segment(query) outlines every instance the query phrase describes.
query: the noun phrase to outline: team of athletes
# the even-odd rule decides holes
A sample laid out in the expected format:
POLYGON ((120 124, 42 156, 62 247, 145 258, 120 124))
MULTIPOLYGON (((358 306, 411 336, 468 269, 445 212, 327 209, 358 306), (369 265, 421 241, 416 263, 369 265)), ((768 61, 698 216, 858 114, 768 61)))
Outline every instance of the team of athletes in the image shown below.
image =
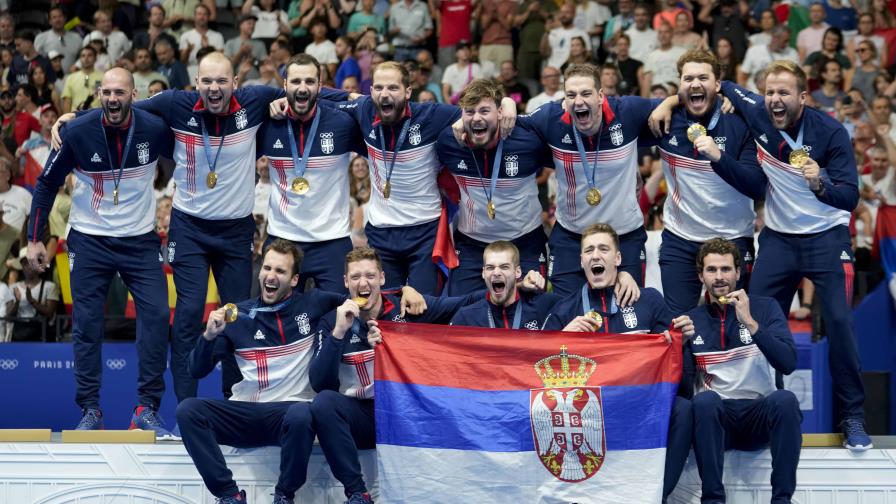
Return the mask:
POLYGON ((778 388, 770 366, 784 375, 795 368, 795 347, 784 317, 800 278, 811 278, 822 299, 831 345, 830 362, 847 448, 863 451, 872 445, 863 428, 863 391, 849 308, 852 257, 846 225, 858 197, 856 169, 845 130, 831 118, 806 106, 806 77, 798 66, 782 62, 770 64, 765 98, 719 79, 719 64, 711 52, 693 49, 679 59, 680 93, 664 102, 636 97, 607 97, 600 90, 598 67, 572 64, 565 72, 565 98, 520 117, 497 83, 476 79, 465 88, 458 106, 411 103, 408 71, 389 61, 374 69, 371 96, 355 98, 321 87, 319 62, 306 54, 295 55, 286 66, 283 89, 239 86, 228 58, 213 52, 200 62, 195 91, 166 91, 148 100, 136 101, 132 76, 120 67, 106 72, 100 89, 101 109, 61 118, 60 143, 38 181, 28 229, 28 260, 40 271, 48 265, 42 238, 56 191, 70 172, 75 175, 69 246, 73 291, 77 402, 83 413, 78 429, 103 428, 99 399, 102 304, 112 275, 120 273, 137 303, 139 378, 132 427, 168 434, 158 413, 167 353, 167 289, 160 265, 166 253, 178 294, 171 340, 171 367, 178 401, 177 428, 209 490, 224 503, 246 501, 228 469, 219 446, 283 446, 274 503, 290 503, 305 480, 312 443, 316 436, 350 503, 372 502, 360 469, 357 450, 374 447, 373 354, 382 337, 377 321, 422 322, 517 330, 659 333, 675 328, 684 334, 685 372, 670 420, 663 500, 673 491, 692 445, 703 481, 704 502, 724 502, 720 463, 725 449, 770 444, 775 462, 771 480, 775 502, 791 501, 800 446, 799 409, 793 394, 778 388), (646 235, 638 201, 638 146, 658 145, 669 190, 660 262, 665 296, 643 285, 646 235), (432 253, 443 212, 438 175, 443 166, 452 175, 461 195, 452 238, 460 260, 441 297, 432 253), (255 157, 270 158, 273 186, 258 298, 250 299, 255 157), (347 165, 353 153, 370 158, 372 187, 367 234, 371 247, 351 249, 347 165), (167 251, 152 230, 152 180, 159 155, 174 158, 176 187, 167 251), (542 229, 535 177, 546 165, 557 170, 557 223, 548 237, 542 229), (196 382, 220 362, 224 363, 226 400, 196 398, 196 382), (200 327, 210 267, 225 305, 211 313, 204 330, 200 327), (766 199, 766 227, 760 234, 761 256, 753 249, 753 200, 766 199), (735 107, 735 113, 723 113, 723 94, 735 107))

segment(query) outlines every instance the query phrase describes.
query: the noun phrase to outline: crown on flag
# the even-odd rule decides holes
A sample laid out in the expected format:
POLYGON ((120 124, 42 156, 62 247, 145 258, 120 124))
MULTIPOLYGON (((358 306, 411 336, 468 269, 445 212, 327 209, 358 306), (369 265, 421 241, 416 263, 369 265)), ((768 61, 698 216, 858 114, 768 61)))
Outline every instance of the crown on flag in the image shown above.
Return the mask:
POLYGON ((550 388, 585 386, 596 368, 596 362, 589 358, 574 354, 568 354, 566 345, 561 345, 559 354, 546 357, 536 362, 535 371, 542 381, 545 387, 550 388), (575 370, 571 369, 570 360, 579 362, 575 370))

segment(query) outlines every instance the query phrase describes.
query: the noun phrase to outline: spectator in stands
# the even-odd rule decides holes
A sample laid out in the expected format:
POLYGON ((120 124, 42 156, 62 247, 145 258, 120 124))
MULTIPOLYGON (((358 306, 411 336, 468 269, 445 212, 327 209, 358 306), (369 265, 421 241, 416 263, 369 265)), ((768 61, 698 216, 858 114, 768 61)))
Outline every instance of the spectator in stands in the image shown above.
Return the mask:
POLYGON ((161 4, 155 4, 150 7, 149 12, 148 27, 144 30, 140 30, 135 33, 133 44, 133 48, 148 48, 154 54, 155 45, 158 40, 166 40, 173 48, 177 48, 177 40, 168 28, 165 27, 166 12, 164 8, 161 4))
POLYGON ((720 66, 720 80, 729 80, 736 81, 740 68, 740 63, 733 51, 733 46, 730 40, 725 37, 721 37, 718 41, 715 50, 720 66))
MULTIPOLYGON (((360 94, 360 82, 357 77, 353 76, 349 76, 344 78, 342 82, 341 90, 356 94, 360 94)), ((429 92, 424 89, 419 92, 429 92)))
POLYGON ((38 108, 35 102, 37 99, 37 90, 31 85, 27 83, 19 86, 15 96, 15 104, 17 112, 13 129, 14 138, 17 146, 21 146, 34 133, 38 133, 40 129, 38 108))
POLYGON ((469 44, 465 42, 461 42, 456 45, 456 62, 446 67, 442 79, 442 95, 446 101, 456 105, 460 95, 466 85, 475 79, 482 78, 483 74, 481 64, 471 61, 471 49, 469 44))
POLYGON ((418 94, 417 101, 420 103, 441 103, 437 94, 432 91, 428 89, 424 89, 418 94))
POLYGON ((704 47, 704 41, 702 37, 692 30, 693 26, 693 21, 691 16, 685 11, 679 11, 675 17, 673 28, 672 43, 674 46, 683 48, 687 50, 704 47))
POLYGON ((612 16, 611 10, 606 6, 594 0, 573 0, 575 7, 575 14, 573 23, 575 27, 588 33, 590 40, 590 46, 596 48, 600 46, 605 25, 612 16))
POLYGON ((291 56, 289 38, 281 36, 274 40, 269 49, 269 54, 268 58, 270 62, 274 64, 277 70, 280 75, 285 75, 285 71, 286 65, 291 56))
POLYGON ((630 57, 629 50, 631 41, 628 35, 620 33, 616 40, 615 47, 615 61, 612 62, 619 68, 620 80, 617 91, 622 95, 640 95, 640 84, 643 79, 643 63, 630 57))
POLYGON ((564 73, 569 66, 573 64, 577 64, 592 63, 591 51, 587 47, 584 38, 577 35, 570 40, 569 55, 568 59, 560 66, 561 73, 564 73))
POLYGON ((55 341, 55 335, 51 332, 55 319, 56 308, 59 300, 59 290, 57 285, 50 280, 45 280, 46 273, 42 274, 37 272, 29 265, 25 255, 26 249, 20 249, 19 259, 24 277, 11 286, 15 299, 13 310, 17 319, 14 323, 12 341, 21 342, 55 341), (42 339, 44 327, 46 327, 46 339, 42 339))
POLYGON ((213 21, 217 19, 216 4, 214 0, 163 0, 161 3, 167 14, 165 22, 165 27, 170 29, 176 34, 182 34, 195 27, 196 6, 204 5, 209 16, 208 20, 213 21))
POLYGON ((245 0, 242 6, 241 11, 243 16, 255 16, 257 20, 251 38, 257 40, 263 41, 268 46, 278 36, 281 34, 289 36, 290 30, 289 22, 287 14, 284 10, 277 8, 275 0, 258 0, 259 5, 255 5, 255 0, 245 0))
POLYGON ((843 73, 841 65, 837 59, 827 59, 819 66, 818 79, 821 86, 816 90, 811 93, 812 100, 817 108, 823 111, 833 115, 846 94, 843 90, 843 73))
POLYGON ((327 39, 327 31, 326 24, 321 20, 315 20, 311 26, 310 30, 312 37, 312 42, 305 48, 304 52, 316 58, 322 65, 326 65, 328 71, 328 75, 335 75, 339 62, 339 58, 336 51, 335 44, 331 41, 327 39))
POLYGON ((4 221, 10 225, 17 233, 21 232, 30 212, 32 199, 31 195, 27 190, 20 186, 13 184, 13 167, 11 162, 5 158, 0 158, 0 208, 2 208, 4 213, 4 221))
POLYGON ((823 5, 826 12, 826 20, 831 26, 836 27, 843 32, 855 31, 857 27, 857 20, 856 11, 852 6, 843 4, 842 0, 827 0, 823 5))
POLYGON ((685 49, 678 47, 672 45, 672 27, 665 23, 659 27, 657 32, 659 47, 650 53, 644 63, 643 73, 645 84, 641 86, 644 89, 652 85, 661 84, 677 81, 679 76, 678 73, 677 63, 680 56, 685 53, 685 49))
POLYGON ((418 52, 416 59, 421 70, 422 71, 428 71, 430 81, 436 84, 440 84, 444 73, 443 68, 434 61, 432 53, 425 49, 418 52))
POLYGON ((762 45, 767 45, 771 42, 772 36, 771 32, 773 28, 777 23, 777 19, 773 10, 768 9, 761 12, 759 24, 761 31, 750 35, 749 38, 749 47, 762 45))
POLYGON ((518 7, 516 16, 514 18, 514 27, 519 28, 519 46, 516 60, 522 80, 536 79, 542 67, 541 41, 546 28, 545 24, 549 17, 557 8, 556 3, 552 2, 543 2, 539 0, 523 0, 518 7))
POLYGON ((518 72, 511 58, 502 62, 500 68, 500 72, 497 80, 503 87, 506 94, 517 104, 518 108, 521 112, 525 110, 525 106, 530 98, 530 93, 528 87, 520 83, 517 79, 518 72))
POLYGON ((151 97, 168 89, 169 89, 169 85, 165 81, 159 80, 155 80, 150 83, 147 90, 148 94, 148 97, 151 97))
POLYGON ((94 15, 94 22, 96 29, 86 36, 82 45, 85 46, 92 40, 103 40, 107 52, 113 65, 127 52, 131 49, 131 42, 125 34, 113 25, 111 12, 99 10, 94 15))
POLYGON ((66 72, 63 67, 63 58, 61 54, 56 51, 51 51, 48 56, 56 78, 55 82, 53 84, 57 91, 63 90, 65 84, 66 72))
POLYGON ((542 70, 541 77, 541 83, 543 88, 542 92, 532 98, 527 102, 526 109, 530 113, 545 104, 554 101, 561 99, 566 95, 560 85, 561 72, 556 67, 547 66, 542 70))
POLYGON ((53 71, 48 58, 38 53, 34 46, 34 33, 29 30, 22 30, 16 33, 15 38, 16 53, 12 61, 6 80, 13 92, 17 87, 28 83, 29 71, 32 66, 36 65, 40 65, 51 78, 50 80, 55 80, 55 75, 53 71))
POLYGON ((822 44, 824 36, 830 26, 825 22, 826 12, 824 7, 821 3, 817 2, 810 6, 809 11, 810 25, 799 32, 797 36, 797 49, 800 62, 804 62, 808 56, 814 52, 822 50, 822 44))
POLYGON ((2 69, 2 73, 0 73, 0 88, 4 88, 7 87, 7 80, 14 56, 14 51, 7 48, 2 48, 0 51, 0 69, 2 69))
POLYGON ((896 114, 893 113, 893 109, 889 99, 885 96, 879 95, 872 100, 869 118, 876 126, 878 133, 890 139, 890 141, 896 143, 896 114))
POLYGON ((256 15, 248 14, 239 18, 238 24, 239 32, 237 36, 227 41, 224 47, 224 55, 230 58, 233 68, 239 69, 245 61, 252 67, 247 74, 248 79, 253 79, 258 78, 259 74, 256 68, 259 62, 267 57, 267 50, 263 41, 253 39, 252 35, 255 30, 257 19, 256 15))
POLYGON ((603 41, 605 45, 612 46, 612 42, 618 34, 624 33, 634 22, 634 0, 619 0, 617 7, 618 13, 609 18, 604 28, 603 35, 603 41))
POLYGON ((102 78, 103 73, 95 69, 95 65, 97 54, 96 50, 91 45, 81 49, 79 61, 81 69, 69 75, 66 79, 62 94, 63 109, 64 113, 87 108, 94 108, 99 106, 99 100, 94 97, 102 78))
POLYGON ((159 72, 153 70, 151 54, 149 48, 139 48, 134 51, 134 72, 132 73, 137 93, 137 99, 144 99, 149 97, 149 86, 152 81, 164 81, 167 85, 167 78, 159 72))
POLYGON ((256 85, 275 87, 282 87, 283 80, 275 65, 269 60, 265 60, 260 63, 258 75, 257 79, 246 79, 245 77, 250 69, 254 70, 254 67, 245 62, 240 68, 238 73, 239 77, 240 87, 244 87, 256 85))
POLYGON ((885 39, 881 36, 874 33, 874 16, 870 13, 862 13, 858 20, 858 33, 850 37, 847 43, 847 54, 853 65, 858 67, 861 63, 857 51, 858 45, 865 40, 870 41, 875 47, 880 57, 880 68, 886 68, 889 57, 889 49, 885 39))
POLYGON ((797 52, 789 46, 790 30, 786 25, 779 24, 772 29, 772 40, 766 46, 752 46, 747 51, 737 78, 739 84, 754 91, 758 89, 755 80, 756 73, 765 69, 773 60, 789 60, 799 64, 799 57, 797 52))
POLYGON ((258 176, 258 180, 255 186, 253 210, 252 214, 266 219, 268 213, 270 196, 272 189, 272 185, 270 177, 270 162, 267 156, 261 156, 256 162, 256 172, 258 176))
POLYGON ((804 69, 809 76, 817 79, 823 62, 829 59, 834 59, 840 63, 841 69, 847 70, 851 68, 851 62, 843 53, 843 37, 842 33, 838 28, 830 27, 825 32, 822 41, 822 49, 809 54, 804 61, 804 69))
MULTIPOLYGON (((184 64, 175 57, 174 48, 165 39, 158 39, 155 45, 155 53, 158 66, 156 70, 166 78, 169 86, 173 89, 187 89, 191 84, 189 74, 184 64)), ((103 74, 99 74, 100 80, 103 74)))
MULTIPOLYGON (((20 233, 20 231, 12 227, 5 218, 3 209, 0 205, 0 283, 5 285, 9 284, 7 275, 8 271, 8 261, 17 257, 20 233)), ((10 310, 6 313, 14 313, 14 310, 10 310)))
POLYGON ((390 11, 390 25, 389 34, 392 38, 392 43, 394 47, 394 61, 402 61, 409 59, 413 59, 426 42, 433 32, 433 25, 429 10, 426 4, 419 0, 400 0, 392 4, 390 11))
POLYGON ((36 50, 50 59, 50 52, 55 51, 63 57, 62 68, 70 68, 78 57, 79 50, 82 45, 82 37, 77 33, 73 31, 66 31, 65 27, 66 19, 64 10, 59 6, 54 6, 49 11, 49 21, 50 29, 40 33, 35 38, 34 45, 36 50))
POLYGON ((292 30, 295 51, 300 52, 310 41, 310 29, 314 22, 323 21, 325 26, 330 30, 335 30, 341 26, 341 19, 331 0, 292 0, 288 9, 288 16, 292 30))
POLYGON ((376 34, 383 35, 386 33, 384 17, 378 15, 373 12, 375 0, 361 0, 361 9, 353 13, 349 19, 348 25, 346 31, 348 36, 356 40, 360 39, 361 35, 369 29, 373 29, 376 34))
POLYGON ((474 43, 470 45, 471 57, 471 61, 478 63, 482 70, 482 78, 497 78, 500 69, 492 61, 486 60, 481 60, 479 56, 479 45, 474 43))
POLYGON ((642 62, 646 60, 647 55, 658 47, 657 33, 649 26, 650 17, 647 6, 640 4, 634 9, 634 24, 625 33, 629 38, 630 45, 629 50, 630 57, 642 62))
POLYGON ((40 134, 29 139, 16 151, 16 157, 18 161, 18 176, 14 179, 21 179, 21 185, 29 191, 33 191, 37 180, 45 165, 51 150, 51 130, 59 114, 54 105, 47 103, 40 108, 40 121, 41 129, 40 134))
POLYGON ((209 19, 212 11, 204 4, 200 4, 195 7, 193 20, 194 28, 183 33, 180 38, 179 42, 180 50, 180 59, 186 66, 191 79, 195 76, 198 70, 198 63, 197 54, 199 50, 208 47, 212 47, 218 50, 224 50, 224 40, 222 34, 209 28, 209 19))
POLYGON ((9 13, 0 14, 0 48, 9 50, 14 53, 16 49, 14 41, 15 27, 14 21, 12 17, 9 13))
MULTIPOLYGON (((430 71, 424 68, 419 68, 417 74, 416 89, 419 91, 416 97, 416 101, 422 101, 420 98, 420 94, 424 92, 430 92, 436 99, 436 103, 444 103, 444 98, 443 98, 440 85, 432 81, 430 71)), ((415 89, 411 91, 414 93, 415 89)))
POLYGON ((335 46, 335 52, 340 61, 339 65, 334 75, 334 82, 337 88, 342 88, 344 80, 348 77, 353 77, 359 82, 361 78, 361 69, 356 59, 353 54, 353 41, 349 38, 345 36, 341 36, 336 39, 335 46))
POLYGON ((11 92, 7 88, 0 90, 0 114, 2 114, 2 128, 0 132, 4 143, 9 145, 14 150, 16 146, 13 133, 16 111, 14 98, 11 92))
POLYGON ((606 96, 619 96, 618 86, 620 78, 618 69, 613 63, 601 65, 600 78, 600 84, 602 93, 606 96))
MULTIPOLYGON (((116 63, 112 60, 107 52, 104 39, 100 36, 96 35, 90 35, 84 40, 88 43, 86 45, 94 48, 97 55, 95 65, 94 65, 97 70, 103 72, 113 67, 116 63)), ((76 68, 78 65, 76 62, 76 68)))
POLYGON ((715 47, 719 38, 726 37, 732 42, 737 58, 745 58, 747 34, 738 4, 738 0, 720 0, 717 10, 713 8, 715 2, 707 1, 703 2, 698 15, 699 21, 710 26, 710 36, 711 46, 715 47))
POLYGON ((575 14, 574 4, 565 2, 554 16, 552 21, 546 25, 547 31, 543 34, 541 42, 541 53, 547 60, 547 65, 559 68, 569 59, 572 38, 579 37, 584 41, 586 47, 590 52, 590 36, 583 30, 576 28, 573 23, 575 14))
MULTIPOLYGON (((12 324, 6 321, 5 318, 12 315, 14 310, 15 298, 8 284, 0 278, 0 344, 11 341, 12 324)), ((2 270, 5 276, 7 269, 6 265, 2 264, 2 270)), ((0 212, 0 218, 2 218, 2 212, 0 212)))
MULTIPOLYGON (((473 19, 474 2, 470 0, 429 0, 431 14, 436 17, 435 21, 439 27, 438 34, 438 51, 437 56, 439 65, 444 68, 455 62, 456 47, 459 42, 472 40, 471 23, 473 19)), ((395 61, 403 61, 396 54, 395 61)), ((390 21, 390 27, 394 25, 390 21)))
POLYGON ((859 61, 855 67, 846 73, 845 86, 846 89, 858 89, 861 93, 864 99, 868 101, 876 95, 876 91, 874 87, 874 80, 881 71, 878 65, 878 58, 877 49, 871 40, 864 40, 858 44, 856 51, 857 51, 859 61))
POLYGON ((481 62, 485 60, 492 62, 495 66, 499 66, 502 62, 513 58, 512 34, 513 16, 517 7, 517 0, 483 0, 480 10, 479 22, 482 34, 479 57, 481 62))
POLYGON ((29 84, 33 86, 37 92, 37 98, 35 102, 37 106, 41 106, 45 104, 50 104, 58 109, 61 105, 59 95, 55 87, 53 82, 49 80, 46 73, 40 65, 36 65, 31 67, 29 74, 29 84))

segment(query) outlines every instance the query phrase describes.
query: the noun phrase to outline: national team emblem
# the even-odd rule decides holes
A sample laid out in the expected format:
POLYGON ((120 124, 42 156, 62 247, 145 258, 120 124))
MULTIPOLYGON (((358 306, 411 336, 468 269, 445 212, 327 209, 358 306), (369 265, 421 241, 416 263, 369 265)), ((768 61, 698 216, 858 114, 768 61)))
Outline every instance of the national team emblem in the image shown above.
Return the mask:
POLYGON ((69 267, 70 273, 73 271, 74 264, 75 258, 75 252, 71 251, 68 252, 69 267))
POLYGON ((168 243, 168 262, 170 263, 174 262, 175 254, 176 242, 172 241, 168 243))
POLYGON ((505 172, 508 177, 512 177, 517 175, 519 170, 518 161, 518 155, 509 155, 504 157, 505 163, 505 172))
POLYGON ((308 335, 311 330, 309 319, 306 312, 294 317, 299 331, 302 335, 308 335))
POLYGON ((545 387, 530 390, 530 417, 536 452, 542 465, 555 477, 562 481, 575 483, 586 480, 598 472, 605 458, 606 446, 603 412, 600 387, 586 385, 596 368, 596 362, 586 357, 567 353, 567 347, 562 345, 559 354, 540 359, 535 365, 535 370, 545 387))
POLYGON ((234 116, 237 128, 242 129, 246 127, 248 123, 246 111, 245 109, 241 109, 235 113, 234 116))
POLYGON ((422 142, 422 137, 420 131, 420 124, 413 124, 409 129, 409 141, 411 145, 418 145, 422 142))
POLYGON ((623 144, 624 138, 621 124, 614 124, 610 129, 610 138, 611 142, 615 147, 623 144))
POLYGON ((538 322, 533 320, 533 321, 528 322, 523 326, 528 330, 536 331, 539 330, 539 326, 538 322))
POLYGON ((623 321, 626 327, 630 329, 635 328, 638 324, 638 320, 637 315, 633 306, 629 306, 622 309, 621 311, 623 315, 623 321))
POLYGON ((395 315, 392 319, 393 322, 404 323, 406 323, 406 320, 399 314, 397 315, 395 315))
POLYGON ((719 137, 714 137, 714 140, 720 150, 724 152, 725 150, 725 146, 727 139, 727 137, 721 136, 719 137))
POLYGON ((321 151, 325 154, 331 154, 334 150, 334 145, 333 134, 332 132, 320 133, 320 141, 321 151))
POLYGON ((137 154, 139 163, 143 165, 147 164, 149 161, 149 142, 144 142, 146 143, 137 144, 137 154))
POLYGON ((743 344, 749 344, 753 342, 752 337, 749 331, 744 324, 739 324, 739 338, 743 344))

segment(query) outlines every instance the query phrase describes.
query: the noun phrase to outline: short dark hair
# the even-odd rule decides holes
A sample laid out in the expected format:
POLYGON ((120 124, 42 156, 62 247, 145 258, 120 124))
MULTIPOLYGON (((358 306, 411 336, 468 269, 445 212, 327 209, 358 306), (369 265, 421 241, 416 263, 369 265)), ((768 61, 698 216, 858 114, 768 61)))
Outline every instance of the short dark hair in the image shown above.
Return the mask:
POLYGON ((468 84, 461 93, 458 104, 462 109, 476 107, 480 101, 486 99, 493 100, 498 108, 504 97, 502 88, 494 79, 476 79, 468 84))
POLYGON ((704 261, 706 256, 710 254, 725 255, 732 255, 735 267, 738 271, 741 267, 741 257, 740 252, 735 243, 729 240, 722 238, 713 238, 704 243, 700 248, 696 260, 696 265, 698 272, 702 272, 704 267, 704 261))
POLYGON ((292 256, 294 264, 293 265, 293 276, 298 275, 300 271, 304 255, 300 248, 290 241, 278 238, 264 247, 263 257, 267 255, 268 252, 273 251, 280 254, 292 256))
POLYGON ((683 66, 688 63, 704 63, 710 65, 714 76, 717 80, 721 78, 721 73, 720 64, 717 57, 713 52, 703 49, 691 49, 684 53, 677 61, 677 69, 680 76, 682 73, 683 66))
POLYGON ((600 88, 600 70, 596 65, 589 63, 582 63, 580 64, 573 64, 569 65, 564 73, 564 81, 568 81, 570 77, 579 76, 588 77, 593 78, 596 90, 600 88))
POLYGON ((357 247, 346 254, 345 261, 345 272, 347 273, 349 264, 366 260, 375 261, 378 269, 382 272, 382 262, 380 256, 373 248, 367 247, 357 247))
POLYGON ((288 73, 289 66, 295 65, 299 66, 312 65, 314 66, 317 72, 318 76, 320 75, 321 66, 319 62, 315 57, 305 53, 299 53, 290 57, 286 65, 285 69, 285 73, 288 73))
POLYGON ((150 87, 156 84, 161 84, 163 90, 165 90, 169 89, 169 88, 168 84, 164 81, 159 79, 154 79, 156 80, 152 80, 149 84, 148 87, 150 87))
POLYGON ((15 32, 14 39, 22 39, 27 40, 33 43, 35 39, 35 34, 33 30, 27 29, 23 29, 15 32))
POLYGON ((27 83, 28 84, 23 84, 18 87, 18 90, 20 90, 28 96, 29 96, 32 102, 37 102, 39 95, 34 85, 27 83))
POLYGON ((581 236, 581 240, 582 242, 589 236, 596 234, 606 234, 610 235, 617 250, 621 249, 618 234, 610 224, 604 223, 597 223, 589 226, 584 230, 581 236))
MULTIPOLYGON (((88 44, 88 45, 84 46, 80 49, 79 54, 85 50, 87 50, 93 53, 94 57, 97 57, 97 49, 92 46, 88 44)), ((168 43, 161 40, 157 43, 158 46, 158 43, 163 43, 167 44, 168 43)), ((170 48, 170 43, 169 46, 170 48)))

